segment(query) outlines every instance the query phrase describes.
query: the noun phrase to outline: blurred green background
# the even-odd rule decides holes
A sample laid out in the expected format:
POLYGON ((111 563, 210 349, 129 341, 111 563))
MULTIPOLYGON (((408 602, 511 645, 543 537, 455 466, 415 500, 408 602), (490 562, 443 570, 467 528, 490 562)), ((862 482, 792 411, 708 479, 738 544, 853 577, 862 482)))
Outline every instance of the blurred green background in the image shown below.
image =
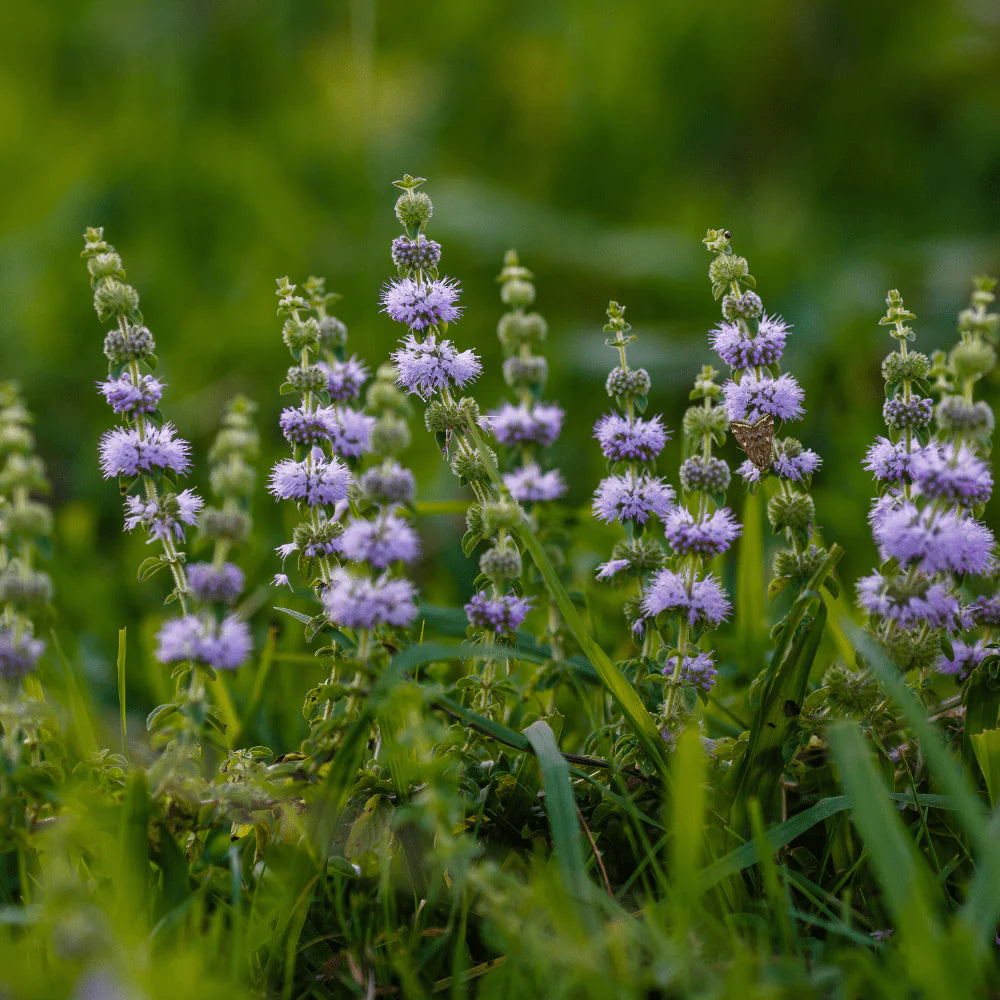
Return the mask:
MULTIPOLYGON (((102 338, 79 253, 84 226, 101 225, 122 254, 159 347, 167 413, 203 456, 227 398, 239 390, 259 401, 266 460, 280 452, 277 388, 288 361, 274 309, 274 277, 322 274, 339 291, 353 349, 377 364, 400 333, 376 308, 395 224, 391 180, 405 172, 426 176, 436 209, 429 233, 444 244, 444 271, 462 280, 467 313, 454 332, 463 346, 476 346, 493 372, 478 395, 485 407, 498 402, 497 274, 504 249, 515 245, 538 279, 538 308, 550 319, 551 396, 567 405, 570 425, 559 448, 576 502, 584 507, 602 468, 588 431, 606 403, 600 384, 611 359, 600 330, 609 298, 625 302, 640 339, 633 357, 654 375, 652 406, 677 427, 692 377, 709 355, 704 333, 717 321, 700 240, 708 226, 730 227, 737 251, 748 256, 766 306, 795 324, 787 365, 806 385, 809 412, 799 434, 826 459, 817 483, 818 512, 828 537, 846 544, 845 579, 864 573, 875 558, 863 519, 871 484, 858 463, 881 424, 878 361, 891 344, 877 326, 887 287, 902 289, 926 351, 950 341, 973 274, 1000 272, 1000 7, 992 0, 915 0, 905 6, 843 0, 686 3, 576 1, 441 3, 63 0, 56 4, 0 4, 0 378, 18 377, 38 418, 40 443, 60 509, 56 574, 63 633, 96 678, 111 682, 116 629, 158 609, 161 589, 133 582, 141 542, 122 552, 117 491, 99 479, 94 448, 111 415, 92 387, 103 375, 102 338)), ((474 567, 447 545, 457 525, 439 517, 421 525, 429 553, 421 573, 427 598, 443 603, 466 596, 474 567)), ((410 454, 426 499, 458 495, 418 424, 410 454)), ((266 578, 277 569, 271 550, 288 528, 260 486, 258 548, 248 559, 266 578)), ((676 481, 677 441, 662 466, 676 481)))

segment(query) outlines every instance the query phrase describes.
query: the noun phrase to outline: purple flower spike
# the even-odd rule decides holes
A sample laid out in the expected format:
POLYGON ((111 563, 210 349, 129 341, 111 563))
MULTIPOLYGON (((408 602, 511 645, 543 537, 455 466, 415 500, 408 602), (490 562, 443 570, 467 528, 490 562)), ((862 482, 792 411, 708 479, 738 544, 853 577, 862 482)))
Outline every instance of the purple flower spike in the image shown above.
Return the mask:
POLYGON ((243 590, 245 581, 243 572, 235 564, 227 562, 219 566, 207 562, 188 564, 187 577, 190 590, 195 599, 202 602, 217 602, 229 605, 235 601, 243 590))
POLYGON ((345 458, 358 457, 370 450, 371 435, 377 418, 349 408, 342 408, 333 415, 329 425, 331 447, 335 454, 345 458))
POLYGON ((730 381, 723 386, 729 420, 755 422, 766 413, 779 420, 791 420, 800 418, 805 413, 801 405, 804 397, 803 391, 793 376, 784 373, 775 380, 769 376, 746 372, 738 382, 730 381))
POLYGON ((659 455, 670 435, 663 426, 659 416, 646 420, 639 418, 629 420, 618 414, 612 413, 601 416, 594 428, 594 435, 599 442, 605 457, 612 461, 651 462, 659 455))
MULTIPOLYGON (((699 688, 707 693, 714 687, 717 672, 711 654, 702 652, 693 657, 689 656, 683 657, 677 682, 682 686, 699 688)), ((677 656, 669 657, 663 672, 667 677, 672 677, 677 664, 677 656)))
POLYGON ((993 479, 988 465, 964 443, 956 447, 944 448, 935 444, 930 444, 912 457, 912 478, 922 493, 930 497, 952 501, 968 507, 985 503, 990 497, 993 486, 993 479))
POLYGON ((758 333, 755 337, 749 337, 738 323, 724 322, 709 332, 710 344, 726 364, 736 369, 767 365, 777 362, 782 355, 790 327, 779 317, 764 317, 760 321, 758 333))
POLYGON ((822 459, 816 452, 810 449, 804 449, 797 455, 787 455, 781 454, 775 457, 773 464, 774 471, 783 478, 798 482, 810 477, 821 465, 822 459))
POLYGON ((660 478, 628 472, 624 475, 607 477, 600 483, 591 506, 595 515, 606 522, 634 520, 642 525, 651 515, 663 518, 673 505, 675 491, 660 478))
POLYGON ((176 431, 172 424, 166 422, 161 428, 149 422, 143 424, 141 435, 139 429, 119 427, 105 433, 100 440, 100 462, 104 478, 127 477, 167 470, 183 475, 189 470, 191 464, 188 455, 190 447, 187 442, 175 436, 176 431))
POLYGON ((252 652, 252 639, 247 624, 232 615, 226 616, 219 624, 210 616, 200 616, 191 614, 170 620, 163 625, 158 634, 158 645, 155 656, 163 663, 191 661, 205 664, 217 670, 236 670, 252 652))
POLYGON ((912 474, 912 453, 908 451, 905 440, 895 443, 880 435, 868 450, 863 466, 878 480, 891 483, 909 482, 912 474))
POLYGON ((353 575, 341 566, 332 571, 330 580, 323 593, 323 601, 327 616, 332 623, 343 627, 371 629, 382 623, 402 627, 408 624, 416 615, 414 586, 407 580, 399 578, 393 579, 383 575, 376 579, 353 575))
POLYGON ((44 651, 46 645, 42 640, 36 639, 28 629, 24 629, 18 636, 9 628, 0 625, 0 678, 16 680, 35 669, 38 660, 44 651))
POLYGON ((989 652, 982 640, 978 640, 971 644, 956 640, 952 645, 952 657, 942 654, 935 663, 936 670, 943 674, 955 676, 959 682, 964 681, 973 670, 977 668, 989 652))
POLYGON ((944 628, 950 631, 971 624, 958 599, 944 583, 931 581, 925 578, 918 578, 904 587, 900 580, 875 573, 860 580, 857 584, 857 593, 859 605, 872 614, 893 620, 906 629, 925 623, 932 628, 944 628))
POLYGON ((473 350, 458 352, 451 340, 438 341, 433 333, 421 342, 410 333, 402 342, 403 346, 392 353, 392 360, 398 371, 397 384, 425 400, 453 385, 461 388, 478 377, 483 368, 473 350))
POLYGON ((671 612, 686 618, 690 625, 716 626, 730 614, 731 606, 725 592, 714 576, 710 574, 701 579, 697 579, 689 586, 682 575, 668 568, 660 570, 653 578, 643 598, 642 609, 647 617, 655 617, 663 612, 671 612))
POLYGON ((404 324, 411 330, 422 331, 430 327, 455 321, 461 315, 462 307, 456 304, 461 289, 457 281, 448 278, 420 283, 407 276, 388 282, 383 288, 380 298, 382 310, 394 320, 404 324))
POLYGON ((320 361, 319 366, 327 372, 328 378, 327 389, 332 400, 344 402, 356 399, 360 394, 362 388, 369 375, 369 370, 365 364, 353 356, 345 361, 334 361, 328 364, 320 361))
POLYGON ((124 526, 126 530, 131 531, 140 526, 146 527, 151 540, 161 540, 171 537, 178 541, 184 541, 184 525, 192 526, 196 524, 198 514, 204 506, 204 501, 191 490, 187 489, 178 494, 165 496, 159 501, 147 501, 135 496, 126 497, 124 526))
POLYGON ((372 520, 357 519, 349 522, 339 540, 339 551, 348 561, 359 562, 365 561, 379 569, 384 569, 395 561, 412 562, 419 555, 419 541, 412 527, 401 517, 395 514, 389 514, 372 520))
POLYGON ((507 594, 495 599, 490 599, 485 592, 479 592, 464 606, 470 624, 488 629, 498 634, 513 633, 520 627, 532 605, 531 599, 519 597, 512 594, 507 594))
POLYGON ((500 443, 504 445, 512 445, 533 443, 548 447, 557 439, 561 431, 565 412, 558 406, 553 404, 537 403, 530 407, 523 404, 516 406, 507 402, 501 409, 481 418, 481 424, 491 429, 500 443))

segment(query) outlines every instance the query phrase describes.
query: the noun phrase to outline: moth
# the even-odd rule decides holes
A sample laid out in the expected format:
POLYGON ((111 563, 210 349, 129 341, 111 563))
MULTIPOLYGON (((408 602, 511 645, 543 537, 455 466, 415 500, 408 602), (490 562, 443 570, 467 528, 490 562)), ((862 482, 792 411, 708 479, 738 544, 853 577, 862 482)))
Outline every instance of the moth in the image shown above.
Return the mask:
POLYGON ((765 414, 754 422, 739 420, 730 422, 730 429, 736 441, 754 465, 762 471, 768 470, 772 462, 774 423, 772 414, 765 414))

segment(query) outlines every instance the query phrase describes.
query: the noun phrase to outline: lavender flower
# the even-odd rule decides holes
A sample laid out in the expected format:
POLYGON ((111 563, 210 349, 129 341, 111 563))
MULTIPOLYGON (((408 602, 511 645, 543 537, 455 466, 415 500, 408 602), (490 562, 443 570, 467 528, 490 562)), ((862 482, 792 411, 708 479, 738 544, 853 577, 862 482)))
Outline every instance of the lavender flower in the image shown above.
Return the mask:
POLYGON ((450 340, 438 340, 432 333, 421 343, 411 333, 402 341, 403 345, 392 354, 392 360, 398 371, 397 383, 410 392, 425 400, 453 385, 463 387, 477 378, 483 368, 473 350, 459 352, 450 340))
POLYGON ((190 564, 187 568, 187 576, 190 591, 196 600, 203 602, 218 602, 229 605, 235 601, 243 590, 245 582, 244 574, 234 563, 226 562, 219 566, 206 562, 190 564))
POLYGON ((482 425, 491 429, 500 443, 506 445, 534 443, 548 447, 558 438, 562 428, 564 412, 558 405, 537 403, 530 407, 524 404, 516 406, 507 402, 503 407, 481 418, 482 425))
POLYGON ((381 624, 404 627, 416 616, 413 585, 406 579, 388 577, 384 574, 376 579, 353 575, 342 567, 336 567, 331 572, 330 579, 323 592, 324 609, 331 623, 344 627, 369 629, 381 624))
POLYGON ((100 462, 104 478, 129 477, 165 470, 169 470, 182 475, 190 469, 189 444, 182 439, 175 437, 175 428, 169 422, 160 427, 146 421, 141 429, 120 427, 104 433, 100 442, 100 462))
POLYGON ((881 435, 871 446, 866 455, 864 466, 876 479, 890 483, 909 482, 912 475, 912 455, 905 440, 894 443, 881 435))
POLYGON ((1000 595, 978 599, 976 606, 976 617, 981 624, 995 626, 1000 625, 1000 595))
POLYGON ((246 660, 252 649, 252 641, 248 625, 233 615, 226 616, 220 623, 208 615, 201 616, 191 614, 167 621, 158 632, 157 659, 164 663, 191 661, 205 664, 217 670, 235 670, 246 660))
POLYGON ((486 593, 481 591, 474 595, 464 607, 470 624, 488 629, 498 634, 515 632, 523 622, 532 604, 532 599, 507 594, 491 600, 486 593))
POLYGON ((652 578, 642 600, 642 610, 647 617, 655 617, 664 611, 684 616, 690 625, 718 626, 731 612, 731 605, 723 589, 714 576, 710 574, 688 584, 683 575, 665 567, 652 578))
POLYGON ((594 428, 594 435, 600 444, 605 457, 612 461, 652 462, 659 455, 670 435, 663 426, 660 415, 648 420, 637 418, 630 419, 614 412, 600 417, 594 428))
POLYGON ((985 503, 992 493, 993 479, 988 465, 965 444, 961 444, 947 448, 932 443, 912 456, 912 478, 922 493, 930 497, 952 501, 967 507, 985 503))
POLYGON ((406 236, 401 236, 394 239, 391 246, 391 256, 394 264, 401 269, 426 270, 437 267, 441 257, 441 245, 420 233, 416 238, 412 239, 406 236))
POLYGON ((310 506, 330 506, 346 499, 348 486, 351 480, 346 466, 336 458, 326 460, 318 449, 314 449, 311 460, 298 462, 291 459, 283 459, 274 466, 270 479, 269 491, 278 499, 291 499, 303 502, 310 506))
POLYGON ((737 323, 724 322, 709 332, 710 345, 733 370, 773 364, 780 359, 784 349, 789 327, 781 317, 764 317, 760 321, 758 332, 755 337, 748 336, 743 327, 737 323))
POLYGON ((369 375, 369 370, 365 364, 353 356, 345 361, 318 362, 318 366, 327 373, 327 390, 332 400, 343 402, 355 399, 359 396, 362 388, 369 375))
POLYGON ((643 525, 649 517, 654 515, 662 519, 672 507, 675 494, 673 489, 659 477, 637 474, 630 471, 623 475, 606 477, 598 486, 592 506, 595 516, 607 522, 633 520, 643 525))
MULTIPOLYGON (((710 653, 701 652, 694 656, 684 656, 681 662, 681 666, 677 681, 681 686, 696 687, 708 693, 715 684, 717 672, 710 653)), ((672 677, 677 666, 677 656, 671 656, 668 661, 662 673, 672 677)))
POLYGON ((459 282, 448 278, 419 283, 408 276, 389 281, 383 288, 380 298, 382 310, 394 320, 404 324, 411 330, 422 331, 430 327, 453 322, 460 317, 463 308, 457 304, 460 288, 459 282))
POLYGON ((780 420, 797 419, 803 415, 802 401, 805 394, 791 374, 782 374, 776 379, 748 371, 736 382, 731 380, 723 386, 729 420, 754 422, 767 413, 780 420))
POLYGON ((964 681, 982 662, 988 654, 984 641, 978 640, 972 643, 957 641, 953 642, 951 656, 942 653, 934 665, 938 672, 947 675, 954 675, 958 681, 964 681))
POLYGON ((41 640, 34 638, 29 628, 25 626, 18 634, 5 626, 0 626, 0 678, 16 680, 35 669, 38 660, 44 651, 45 643, 41 640))
POLYGON ((668 514, 664 522, 664 534, 676 553, 683 555, 694 553, 705 555, 721 554, 730 547, 734 539, 740 535, 741 528, 729 508, 721 508, 699 519, 685 508, 677 507, 668 514))
POLYGON ((921 625, 953 631, 970 624, 969 617, 956 597, 945 583, 920 576, 910 578, 888 577, 876 573, 860 579, 856 586, 859 605, 871 614, 892 620, 904 628, 911 628, 921 625))
POLYGON ((368 469, 361 477, 359 485, 362 494, 375 503, 385 505, 406 504, 412 501, 415 491, 415 480, 412 471, 401 466, 396 461, 387 461, 382 465, 368 469))
POLYGON ((150 536, 148 541, 163 540, 172 537, 179 542, 184 540, 184 525, 192 526, 196 524, 198 514, 204 506, 204 501, 189 488, 178 494, 168 494, 157 501, 145 500, 136 496, 128 496, 125 501, 125 511, 124 528, 130 532, 140 525, 146 528, 150 536))
POLYGON ((818 454, 810 449, 804 449, 796 455, 780 453, 775 456, 772 467, 779 476, 796 482, 801 481, 809 477, 820 467, 822 460, 818 454))
POLYGON ((303 406, 285 408, 280 415, 279 422, 283 436, 291 443, 316 445, 329 441, 332 434, 332 426, 336 418, 334 407, 319 407, 313 410, 307 409, 303 406))
POLYGON ((543 472, 537 463, 531 462, 503 476, 503 481, 513 499, 522 503, 549 501, 560 497, 566 492, 566 485, 559 470, 543 472))
POLYGON ((995 566, 993 554, 994 534, 983 524, 954 510, 936 511, 932 508, 919 509, 912 503, 905 504, 884 514, 873 526, 873 535, 883 559, 896 558, 903 564, 912 564, 928 574, 940 572, 984 574, 995 566))
POLYGON ((138 384, 134 383, 130 372, 126 371, 117 378, 98 383, 99 389, 115 413, 132 415, 152 413, 156 410, 164 387, 159 380, 150 375, 141 375, 138 384))
POLYGON ((356 519, 348 523, 339 541, 340 552, 347 559, 354 562, 366 561, 378 569, 384 569, 395 561, 411 562, 417 558, 419 547, 417 535, 404 519, 393 513, 372 520, 356 519))
POLYGON ((630 566, 630 560, 626 559, 612 559, 598 566, 594 579, 601 580, 612 579, 620 572, 626 569, 630 566))
POLYGON ((332 450, 338 455, 345 458, 355 458, 370 450, 372 433, 377 418, 349 408, 342 408, 333 415, 329 425, 330 439, 332 450))

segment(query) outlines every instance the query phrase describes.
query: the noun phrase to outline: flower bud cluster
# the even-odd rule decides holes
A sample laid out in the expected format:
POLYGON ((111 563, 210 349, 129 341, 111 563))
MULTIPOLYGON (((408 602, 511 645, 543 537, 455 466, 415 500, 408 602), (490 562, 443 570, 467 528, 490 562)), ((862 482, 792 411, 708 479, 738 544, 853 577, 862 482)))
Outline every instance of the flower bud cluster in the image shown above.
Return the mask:
POLYGON ((898 291, 889 291, 885 316, 880 321, 900 345, 883 363, 887 399, 885 413, 889 436, 878 438, 868 451, 864 464, 879 483, 880 496, 873 504, 869 520, 883 565, 878 572, 862 579, 857 586, 858 603, 870 615, 869 628, 902 670, 935 666, 940 672, 965 676, 977 665, 976 656, 981 647, 971 642, 961 655, 937 653, 942 637, 971 628, 972 610, 963 604, 957 577, 992 575, 996 569, 994 533, 975 517, 991 494, 994 480, 982 445, 942 415, 942 403, 938 403, 937 430, 931 435, 932 389, 927 376, 935 374, 937 391, 972 406, 972 385, 987 369, 970 370, 953 360, 974 355, 980 350, 980 337, 995 327, 985 310, 989 288, 977 283, 973 308, 960 317, 960 352, 945 359, 942 352, 931 365, 926 356, 909 348, 916 335, 908 324, 915 318, 906 308, 898 291), (900 420, 898 414, 920 411, 919 421, 900 420))
MULTIPOLYGON (((108 378, 97 386, 120 423, 100 439, 100 464, 105 478, 117 478, 124 498, 124 528, 129 531, 144 529, 149 543, 160 542, 162 555, 145 560, 139 572, 142 579, 169 568, 174 585, 167 602, 177 602, 181 615, 165 622, 158 635, 156 657, 165 664, 186 663, 212 670, 237 668, 248 656, 253 646, 248 625, 232 613, 219 618, 213 605, 231 605, 242 586, 242 572, 224 561, 227 547, 246 534, 245 516, 237 507, 215 509, 201 526, 204 533, 216 539, 216 561, 186 566, 186 529, 199 523, 205 501, 190 488, 178 490, 178 479, 191 471, 190 446, 162 416, 159 406, 165 385, 152 374, 156 366, 155 343, 140 314, 138 292, 126 283, 121 258, 104 239, 102 229, 87 229, 83 256, 87 261, 98 318, 116 325, 105 337, 104 352, 108 360, 108 378)), ((220 446, 229 451, 230 461, 218 461, 212 478, 214 490, 222 497, 245 497, 253 487, 253 472, 244 459, 257 445, 235 440, 241 427, 232 425, 229 443, 220 446)), ((200 701, 200 682, 192 671, 191 702, 200 701)))
POLYGON ((42 548, 51 532, 52 524, 49 509, 32 497, 48 491, 48 484, 41 460, 34 454, 35 440, 31 430, 32 418, 22 401, 18 385, 9 381, 0 385, 0 681, 15 682, 34 669, 45 648, 45 642, 35 636, 36 627, 51 598, 52 586, 49 576, 35 567, 42 548))
POLYGON ((700 420, 706 433, 711 429, 715 444, 723 445, 727 427, 748 457, 736 470, 747 484, 757 484, 773 473, 783 500, 771 502, 769 517, 775 533, 784 534, 789 547, 778 554, 769 593, 773 597, 788 585, 805 583, 826 552, 816 541, 814 530, 814 506, 808 495, 812 476, 822 463, 819 455, 792 437, 775 437, 776 425, 803 417, 804 392, 793 375, 781 372, 780 363, 791 327, 782 317, 767 315, 745 259, 733 255, 730 232, 710 229, 702 242, 714 256, 709 268, 715 299, 722 298, 722 322, 709 332, 709 343, 730 369, 730 379, 721 387, 722 403, 701 413, 689 410, 684 424, 689 435, 700 420))

